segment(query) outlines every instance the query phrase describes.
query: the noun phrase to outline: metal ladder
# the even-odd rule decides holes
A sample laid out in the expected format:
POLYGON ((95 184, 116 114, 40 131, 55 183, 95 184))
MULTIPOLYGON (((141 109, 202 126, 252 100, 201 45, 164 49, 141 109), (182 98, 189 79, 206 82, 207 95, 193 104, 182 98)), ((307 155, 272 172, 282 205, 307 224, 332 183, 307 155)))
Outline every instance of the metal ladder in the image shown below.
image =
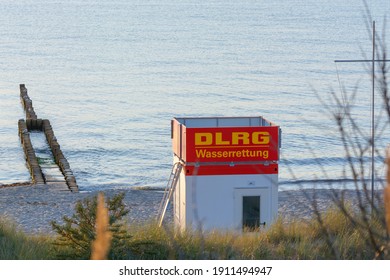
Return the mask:
POLYGON ((176 162, 173 166, 171 172, 167 185, 164 192, 163 198, 160 204, 158 215, 158 223, 159 227, 161 227, 170 201, 171 201, 173 193, 174 193, 177 183, 178 182, 183 165, 181 162, 176 162))

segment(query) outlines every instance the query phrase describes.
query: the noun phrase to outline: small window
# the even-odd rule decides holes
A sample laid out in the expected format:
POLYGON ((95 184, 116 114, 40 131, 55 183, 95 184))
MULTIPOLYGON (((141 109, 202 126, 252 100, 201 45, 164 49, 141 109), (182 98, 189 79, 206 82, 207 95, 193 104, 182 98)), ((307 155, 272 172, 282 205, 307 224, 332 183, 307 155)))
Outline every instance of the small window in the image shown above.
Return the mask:
POLYGON ((254 231, 255 230, 259 228, 260 224, 260 196, 243 196, 243 209, 242 214, 243 212, 242 225, 244 230, 254 231))

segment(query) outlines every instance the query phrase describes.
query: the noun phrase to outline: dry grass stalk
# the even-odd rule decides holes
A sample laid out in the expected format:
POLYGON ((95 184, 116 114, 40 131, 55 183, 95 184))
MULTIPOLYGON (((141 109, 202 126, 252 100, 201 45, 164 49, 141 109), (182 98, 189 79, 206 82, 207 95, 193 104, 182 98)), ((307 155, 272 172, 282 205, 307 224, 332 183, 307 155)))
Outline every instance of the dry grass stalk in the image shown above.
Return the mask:
POLYGON ((91 260, 103 260, 107 259, 111 244, 112 235, 109 229, 109 217, 108 210, 104 202, 104 195, 99 192, 98 199, 96 218, 96 238, 92 244, 92 249, 91 260))
POLYGON ((390 146, 387 151, 387 186, 384 190, 384 199, 385 205, 386 217, 387 231, 389 235, 390 233, 390 146))

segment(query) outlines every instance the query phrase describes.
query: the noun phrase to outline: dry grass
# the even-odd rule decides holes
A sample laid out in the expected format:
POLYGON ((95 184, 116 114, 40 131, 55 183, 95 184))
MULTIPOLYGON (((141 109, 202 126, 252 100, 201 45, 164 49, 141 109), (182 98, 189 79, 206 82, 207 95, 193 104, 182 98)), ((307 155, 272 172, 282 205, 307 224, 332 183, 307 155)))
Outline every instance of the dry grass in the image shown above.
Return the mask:
POLYGON ((388 184, 384 191, 385 206, 386 212, 386 217, 387 231, 390 236, 390 184, 388 184))
POLYGON ((323 226, 328 228, 327 236, 325 236, 315 217, 309 221, 291 221, 287 223, 281 219, 275 222, 269 229, 243 235, 229 231, 217 231, 202 233, 195 231, 175 232, 169 229, 159 228, 156 224, 140 225, 131 227, 132 240, 130 248, 135 259, 168 259, 193 260, 206 259, 237 260, 254 260, 263 259, 282 260, 289 259, 293 260, 330 259, 375 259, 375 252, 366 241, 367 237, 364 232, 353 226, 348 218, 335 208, 323 214, 323 226), (333 242, 330 247, 328 238, 333 242), (333 253, 337 247, 337 256, 333 253))
POLYGON ((45 260, 54 258, 54 253, 53 249, 51 245, 52 241, 49 236, 29 236, 25 234, 21 231, 17 229, 13 223, 0 217, 0 260, 45 260))
POLYGON ((385 216, 387 228, 387 232, 389 236, 390 234, 390 148, 388 148, 387 153, 387 185, 385 189, 384 190, 384 196, 385 212, 385 216))
POLYGON ((98 198, 96 218, 96 239, 92 242, 92 247, 91 260, 106 260, 110 250, 112 235, 109 229, 109 215, 107 207, 105 206, 104 197, 103 193, 99 193, 98 198))
MULTIPOLYGON (((133 224, 126 226, 128 233, 132 236, 122 249, 129 254, 116 255, 116 259, 152 259, 159 260, 174 259, 187 260, 210 259, 233 260, 254 260, 265 259, 280 260, 351 259, 372 259, 376 258, 376 252, 367 240, 367 233, 352 224, 350 220, 340 211, 333 209, 323 215, 323 225, 320 226, 315 216, 311 221, 291 221, 287 223, 281 219, 275 222, 269 229, 254 233, 241 235, 236 233, 227 231, 223 232, 217 231, 204 233, 188 231, 181 233, 159 227, 154 223, 138 225, 133 224), (327 236, 324 235, 322 226, 327 228, 327 236), (337 256, 333 253, 337 251, 337 256)), ((12 259, 54 259, 56 255, 50 254, 50 242, 43 239, 32 239, 13 231, 0 231, 0 244, 8 246, 0 248, 9 252, 1 258, 12 259)), ((109 248, 109 237, 107 233, 107 225, 102 221, 102 226, 98 225, 98 233, 93 246, 93 259, 106 259, 109 248)), ((115 250, 119 243, 111 242, 111 250, 115 250)), ((380 223, 372 225, 383 231, 380 223)), ((78 258, 76 252, 73 259, 78 258)))

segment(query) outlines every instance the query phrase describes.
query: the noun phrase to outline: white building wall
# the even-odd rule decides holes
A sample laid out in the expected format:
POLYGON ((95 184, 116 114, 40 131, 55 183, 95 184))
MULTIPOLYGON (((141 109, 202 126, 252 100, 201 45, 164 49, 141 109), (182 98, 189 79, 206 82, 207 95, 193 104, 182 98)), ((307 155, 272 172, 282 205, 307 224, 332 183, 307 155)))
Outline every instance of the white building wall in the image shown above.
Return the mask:
POLYGON ((274 174, 270 175, 263 174, 259 175, 225 175, 191 176, 185 176, 184 171, 176 189, 176 197, 181 201, 176 201, 175 205, 176 211, 180 211, 179 217, 175 222, 177 227, 183 230, 187 228, 210 230, 215 229, 225 230, 230 230, 237 227, 235 217, 237 216, 234 196, 237 189, 267 189, 269 194, 267 198, 261 198, 266 200, 268 212, 263 214, 268 225, 277 216, 278 202, 278 184, 277 186, 278 175, 274 174))

